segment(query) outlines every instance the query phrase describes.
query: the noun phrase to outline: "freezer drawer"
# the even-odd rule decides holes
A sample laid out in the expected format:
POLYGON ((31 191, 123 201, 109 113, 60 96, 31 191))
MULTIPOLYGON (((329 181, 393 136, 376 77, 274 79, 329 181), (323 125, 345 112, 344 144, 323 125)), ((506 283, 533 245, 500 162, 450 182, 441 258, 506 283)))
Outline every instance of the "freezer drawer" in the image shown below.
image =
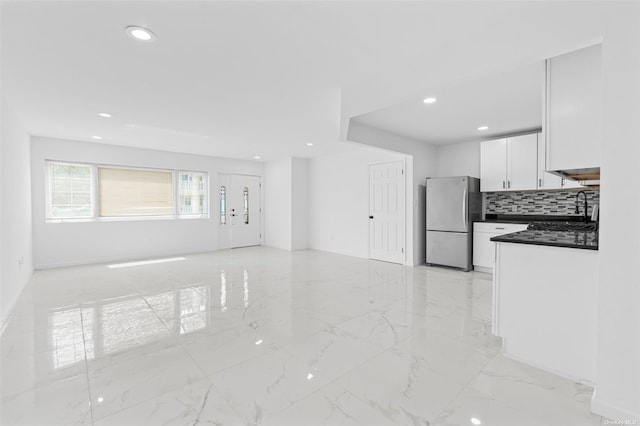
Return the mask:
POLYGON ((467 271, 471 270, 471 252, 472 248, 471 241, 472 237, 470 233, 442 232, 436 231, 427 231, 426 240, 427 251, 426 260, 427 264, 432 264, 456 267, 461 268, 467 271))

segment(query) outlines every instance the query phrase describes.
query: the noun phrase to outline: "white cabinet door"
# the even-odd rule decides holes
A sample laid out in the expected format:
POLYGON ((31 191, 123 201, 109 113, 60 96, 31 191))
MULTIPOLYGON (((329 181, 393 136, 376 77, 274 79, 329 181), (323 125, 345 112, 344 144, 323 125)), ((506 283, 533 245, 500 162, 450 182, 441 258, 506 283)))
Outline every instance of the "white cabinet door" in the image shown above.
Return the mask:
POLYGON ((546 136, 547 140, 547 170, 561 170, 596 167, 600 166, 602 140, 602 95, 601 44, 589 47, 547 60, 546 136))
POLYGON ((487 232, 481 232, 475 231, 473 234, 473 261, 474 269, 485 272, 489 272, 493 268, 494 260, 494 243, 489 240, 495 235, 487 232))
POLYGON ((538 143, 537 134, 528 134, 526 135, 518 136, 507 139, 507 150, 508 154, 507 161, 507 190, 527 190, 536 189, 537 185, 537 164, 538 150, 537 145, 538 143))
POLYGON ((483 272, 492 272, 494 267, 495 259, 495 243, 489 240, 493 237, 510 233, 517 232, 527 229, 528 224, 501 223, 489 222, 474 222, 473 231, 473 261, 474 269, 483 272))
POLYGON ((507 139, 498 139, 496 140, 486 141, 481 143, 481 179, 480 184, 481 188, 481 192, 501 191, 506 190, 506 172, 507 150, 507 139))
POLYGON ((546 145, 543 133, 540 133, 538 137, 538 171, 537 175, 538 179, 537 185, 537 189, 562 189, 562 178, 552 173, 546 172, 546 145))

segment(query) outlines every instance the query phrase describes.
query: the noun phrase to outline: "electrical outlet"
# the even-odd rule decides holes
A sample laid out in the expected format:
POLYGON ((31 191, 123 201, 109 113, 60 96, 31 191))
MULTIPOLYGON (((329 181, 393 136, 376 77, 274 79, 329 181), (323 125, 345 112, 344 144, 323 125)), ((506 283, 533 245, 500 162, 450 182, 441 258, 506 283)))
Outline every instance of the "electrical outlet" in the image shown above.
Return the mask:
POLYGON ((518 211, 518 207, 517 205, 513 205, 512 208, 512 212, 514 212, 514 213, 518 211))

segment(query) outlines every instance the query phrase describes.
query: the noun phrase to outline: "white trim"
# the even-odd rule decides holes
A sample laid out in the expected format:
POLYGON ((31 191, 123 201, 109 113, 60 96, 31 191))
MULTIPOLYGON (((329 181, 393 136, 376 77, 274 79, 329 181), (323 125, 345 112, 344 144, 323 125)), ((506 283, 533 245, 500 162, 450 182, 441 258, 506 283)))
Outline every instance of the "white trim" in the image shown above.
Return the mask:
MULTIPOLYGON (((368 216, 371 216, 371 167, 399 162, 402 162, 402 187, 401 191, 402 195, 401 205, 402 211, 401 218, 402 216, 402 260, 399 264, 409 266, 413 266, 413 252, 411 264, 408 264, 407 249, 406 227, 407 219, 407 213, 406 202, 407 204, 406 189, 407 174, 406 171, 407 167, 406 160, 406 156, 401 159, 389 161, 374 162, 368 163, 368 191, 367 204, 368 216)), ((371 258, 371 230, 369 221, 372 219, 367 218, 367 258, 371 260, 380 260, 371 258)))
MULTIPOLYGON (((597 386, 592 394, 591 403, 591 411, 595 414, 599 415, 607 419, 623 421, 635 421, 636 424, 640 424, 640 413, 634 413, 630 411, 602 400, 598 398, 597 386)), ((629 424, 635 424, 633 423, 626 423, 629 424)), ((609 424, 615 424, 614 422, 609 424)))
POLYGON ((594 388, 594 383, 587 379, 571 375, 561 371, 555 369, 549 368, 546 366, 538 363, 532 362, 529 360, 507 353, 507 338, 503 338, 502 356, 536 368, 555 375, 569 380, 578 383, 594 388))

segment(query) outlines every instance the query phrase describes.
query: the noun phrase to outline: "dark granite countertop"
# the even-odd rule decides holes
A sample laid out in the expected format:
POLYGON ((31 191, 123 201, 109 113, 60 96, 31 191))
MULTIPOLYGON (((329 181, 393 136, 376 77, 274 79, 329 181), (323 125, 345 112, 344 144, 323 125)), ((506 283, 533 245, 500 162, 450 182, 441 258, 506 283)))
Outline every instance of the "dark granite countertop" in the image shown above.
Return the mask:
POLYGON ((572 231, 527 230, 513 233, 512 233, 491 238, 491 241, 538 245, 562 247, 582 249, 598 250, 598 231, 572 231))

